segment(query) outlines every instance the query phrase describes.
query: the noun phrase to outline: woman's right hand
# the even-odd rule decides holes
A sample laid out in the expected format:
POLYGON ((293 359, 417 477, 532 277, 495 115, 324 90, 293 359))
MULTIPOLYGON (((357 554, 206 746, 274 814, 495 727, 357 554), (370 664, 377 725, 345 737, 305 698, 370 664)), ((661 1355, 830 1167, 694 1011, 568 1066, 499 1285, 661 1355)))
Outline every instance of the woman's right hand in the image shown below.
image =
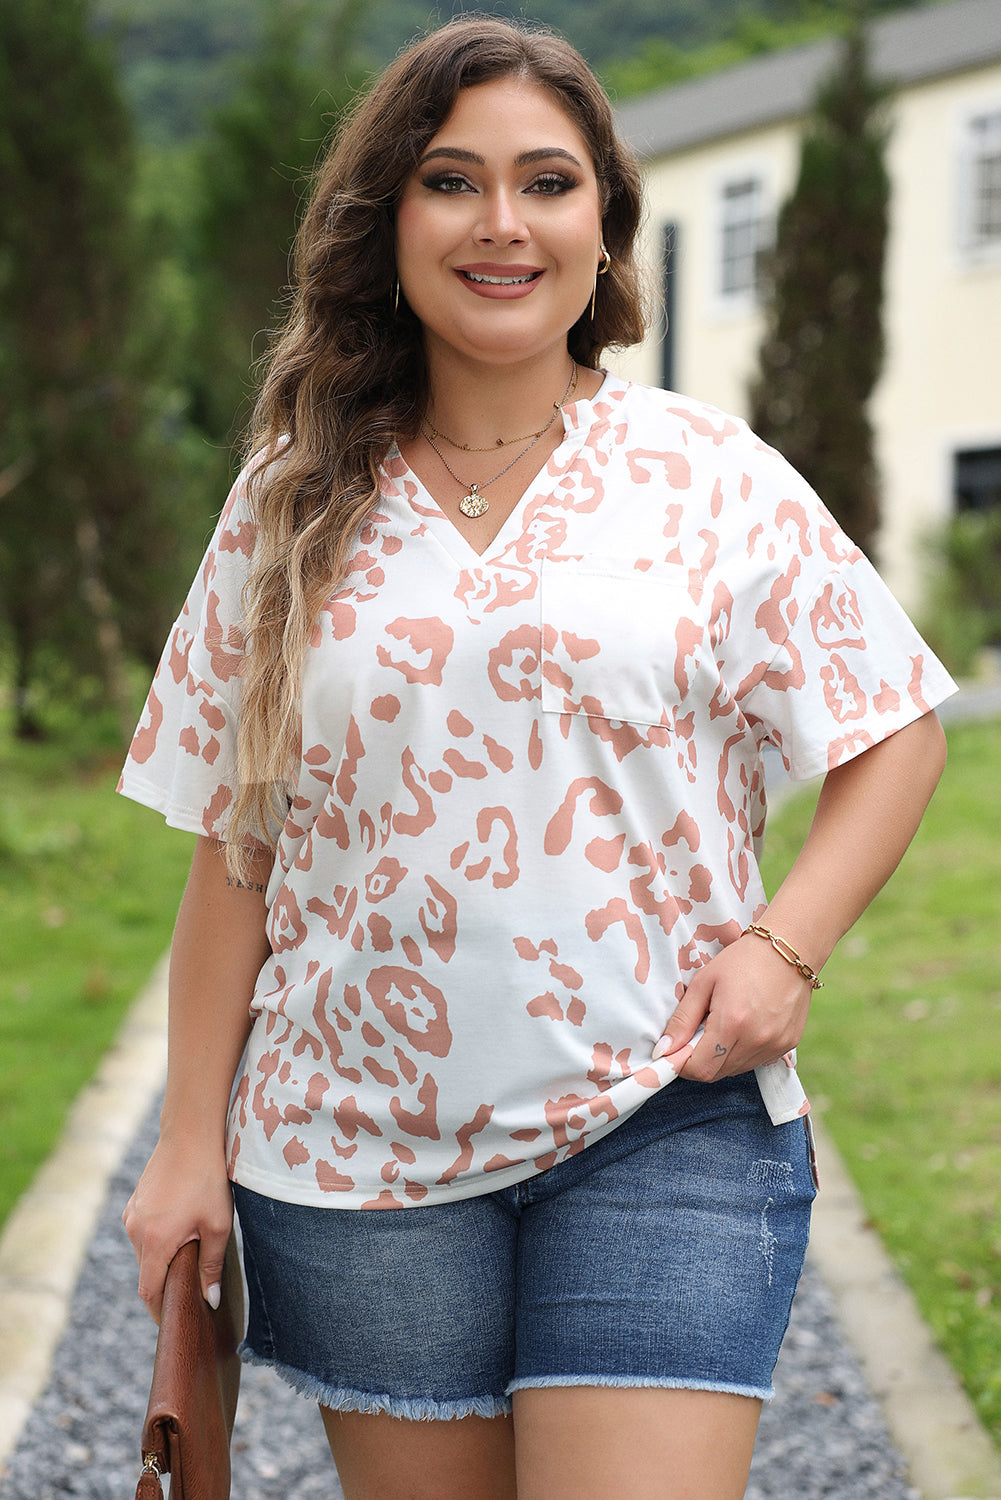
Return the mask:
POLYGON ((139 1294, 155 1322, 159 1323, 167 1268, 178 1248, 193 1239, 200 1241, 199 1276, 203 1297, 213 1308, 219 1306, 223 1261, 233 1221, 233 1199, 222 1152, 207 1152, 203 1142, 176 1144, 161 1138, 121 1216, 139 1264, 139 1294))

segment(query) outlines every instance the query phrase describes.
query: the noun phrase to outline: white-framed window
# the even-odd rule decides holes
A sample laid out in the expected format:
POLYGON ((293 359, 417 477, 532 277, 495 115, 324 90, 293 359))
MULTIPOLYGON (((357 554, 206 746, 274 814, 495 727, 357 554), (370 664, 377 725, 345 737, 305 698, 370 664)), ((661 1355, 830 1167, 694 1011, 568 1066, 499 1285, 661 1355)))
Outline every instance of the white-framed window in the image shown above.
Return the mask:
POLYGON ((960 243, 963 251, 973 258, 1001 253, 1001 105, 972 115, 966 120, 962 138, 960 243))
POLYGON ((772 247, 774 234, 774 217, 762 175, 753 171, 725 178, 720 184, 718 201, 719 247, 717 283, 718 296, 724 304, 754 304, 763 289, 763 258, 772 247))

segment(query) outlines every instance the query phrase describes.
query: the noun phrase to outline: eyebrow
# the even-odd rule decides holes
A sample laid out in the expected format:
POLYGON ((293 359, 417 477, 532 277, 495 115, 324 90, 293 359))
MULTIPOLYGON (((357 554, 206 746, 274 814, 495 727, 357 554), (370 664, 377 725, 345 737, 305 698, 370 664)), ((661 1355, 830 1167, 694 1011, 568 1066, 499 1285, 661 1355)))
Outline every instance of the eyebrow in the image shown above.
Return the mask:
MULTIPOLYGON (((520 167, 552 159, 564 160, 574 165, 580 170, 584 170, 582 163, 566 149, 554 146, 538 148, 520 153, 514 160, 514 166, 520 167)), ((435 159, 445 158, 481 166, 486 165, 485 160, 481 155, 463 148, 440 147, 427 151, 422 158, 420 165, 435 159)))

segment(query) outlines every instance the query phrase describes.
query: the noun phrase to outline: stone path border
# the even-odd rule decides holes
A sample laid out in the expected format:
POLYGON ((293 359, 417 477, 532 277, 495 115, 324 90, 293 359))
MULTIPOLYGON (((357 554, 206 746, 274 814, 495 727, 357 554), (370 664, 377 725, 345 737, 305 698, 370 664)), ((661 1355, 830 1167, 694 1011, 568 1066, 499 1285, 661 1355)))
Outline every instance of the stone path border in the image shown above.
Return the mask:
POLYGON ((919 1313, 909 1290, 892 1264, 876 1233, 868 1226, 860 1200, 840 1158, 822 1125, 815 1120, 822 1188, 814 1204, 809 1255, 833 1297, 842 1330, 855 1351, 878 1401, 890 1432, 924 1500, 1001 1500, 1001 1458, 954 1372, 919 1313))
MULTIPOLYGON (((72 1302, 74 1287, 111 1178, 162 1086, 166 1059, 166 960, 131 1009, 111 1051, 74 1105, 61 1141, 11 1215, 0 1243, 0 1474, 45 1383, 72 1302)), ((866 1226, 860 1203, 836 1151, 821 1128, 819 1133, 823 1190, 816 1203, 810 1253, 836 1303, 842 1327, 860 1359, 898 1449, 923 1500, 1001 1500, 1001 1461, 954 1373, 938 1349, 874 1232, 866 1226)))
POLYGON ((0 1241, 0 1476, 34 1404, 43 1389, 69 1312, 75 1287, 110 1180, 162 1086, 166 1067, 167 961, 163 959, 130 1010, 109 1053, 73 1105, 59 1143, 9 1217, 0 1241))

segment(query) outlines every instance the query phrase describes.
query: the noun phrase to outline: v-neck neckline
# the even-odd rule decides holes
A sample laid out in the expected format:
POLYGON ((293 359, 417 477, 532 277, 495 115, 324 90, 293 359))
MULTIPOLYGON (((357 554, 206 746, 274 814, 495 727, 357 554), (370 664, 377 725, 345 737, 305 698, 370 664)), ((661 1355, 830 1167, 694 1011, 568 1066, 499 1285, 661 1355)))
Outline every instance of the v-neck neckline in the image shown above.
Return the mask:
POLYGON ((549 488, 568 472, 585 441, 595 418, 594 406, 616 381, 608 372, 603 370, 603 381, 594 396, 566 403, 563 409, 564 437, 531 481, 483 552, 479 552, 437 502, 424 483, 403 458, 398 445, 394 443, 383 466, 383 473, 403 503, 431 532, 458 567, 483 566, 499 563, 514 539, 524 534, 526 510, 544 488, 549 488), (408 494, 406 486, 412 486, 417 493, 408 494))

